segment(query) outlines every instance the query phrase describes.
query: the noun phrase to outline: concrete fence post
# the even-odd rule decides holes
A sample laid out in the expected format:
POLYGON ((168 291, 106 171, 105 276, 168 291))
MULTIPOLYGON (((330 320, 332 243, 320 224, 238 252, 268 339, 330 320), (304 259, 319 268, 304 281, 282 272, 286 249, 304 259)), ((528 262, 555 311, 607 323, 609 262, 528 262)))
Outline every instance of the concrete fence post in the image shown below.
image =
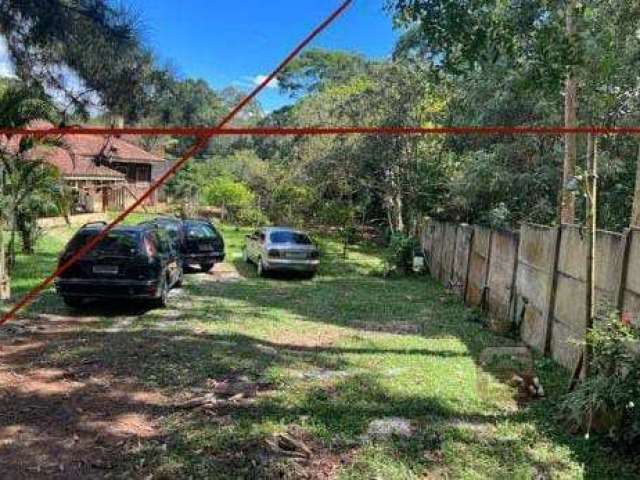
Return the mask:
POLYGON ((464 282, 462 296, 464 302, 466 303, 467 294, 468 288, 470 267, 472 254, 473 250, 473 245, 475 234, 475 229, 471 228, 470 235, 468 250, 467 251, 466 270, 464 273, 464 282))
POLYGON ((623 233, 618 260, 619 270, 619 274, 615 287, 614 285, 615 303, 616 309, 621 312, 624 306, 624 298, 629 262, 629 258, 631 239, 633 233, 632 229, 626 228, 623 233))
POLYGON ((544 354, 549 355, 551 351, 551 347, 553 335, 553 322, 555 306, 555 301, 557 285, 557 276, 558 264, 560 253, 560 248, 562 236, 562 226, 557 226, 552 229, 553 235, 552 243, 553 247, 553 254, 552 267, 549 274, 550 277, 548 282, 549 288, 547 293, 546 306, 546 312, 544 312, 544 331, 543 335, 544 343, 544 354))
POLYGON ((515 233, 516 243, 512 276, 510 288, 511 288, 511 292, 509 302, 508 313, 509 317, 512 321, 515 320, 517 305, 517 298, 518 296, 517 287, 518 265, 519 267, 520 240, 521 230, 515 233))
POLYGON ((484 270, 484 276, 482 289, 481 296, 480 306, 481 310, 486 310, 486 305, 489 286, 488 287, 489 280, 489 276, 491 265, 492 246, 494 233, 494 229, 490 229, 489 232, 488 246, 486 256, 484 270))

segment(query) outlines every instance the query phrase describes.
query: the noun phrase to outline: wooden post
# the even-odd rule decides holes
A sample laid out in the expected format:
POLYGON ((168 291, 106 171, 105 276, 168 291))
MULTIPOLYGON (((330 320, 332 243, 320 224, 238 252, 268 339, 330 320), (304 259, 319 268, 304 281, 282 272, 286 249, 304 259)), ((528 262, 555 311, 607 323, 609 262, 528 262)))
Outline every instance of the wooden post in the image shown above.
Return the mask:
POLYGON ((546 356, 551 355, 551 347, 553 335, 553 321, 554 315, 557 284, 557 275, 562 235, 562 226, 556 226, 553 230, 553 253, 551 269, 549 273, 548 283, 549 289, 547 293, 546 310, 544 317, 544 333, 543 337, 544 341, 543 351, 546 356))
MULTIPOLYGON (((596 305, 595 301, 596 297, 595 281, 596 277, 595 272, 596 266, 595 262, 596 252, 597 224, 597 136, 595 140, 590 133, 588 136, 587 155, 587 169, 588 173, 587 188, 587 215, 588 245, 586 271, 586 332, 587 337, 593 328, 596 311, 596 305)), ((584 356, 584 374, 588 377, 590 370, 592 359, 592 348, 589 342, 586 342, 584 356)))

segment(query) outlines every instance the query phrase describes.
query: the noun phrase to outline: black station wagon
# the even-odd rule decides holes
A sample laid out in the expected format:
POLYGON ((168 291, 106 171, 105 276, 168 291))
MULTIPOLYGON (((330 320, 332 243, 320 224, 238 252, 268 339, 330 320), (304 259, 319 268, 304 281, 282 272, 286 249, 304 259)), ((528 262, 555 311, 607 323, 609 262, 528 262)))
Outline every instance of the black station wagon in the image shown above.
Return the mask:
MULTIPOLYGON (((91 251, 86 254, 56 279, 56 290, 68 306, 80 307, 86 299, 113 298, 142 299, 152 300, 156 306, 163 307, 167 304, 167 296, 170 289, 181 284, 183 275, 181 259, 166 231, 153 226, 120 226, 115 228, 91 251)), ((58 264, 62 265, 105 227, 105 222, 84 225, 68 243, 60 257, 58 264)))
POLYGON ((182 220, 172 217, 159 217, 150 221, 144 222, 140 225, 151 225, 166 230, 181 255, 184 270, 193 265, 199 265, 203 271, 208 271, 217 263, 224 261, 225 255, 225 247, 223 237, 210 221, 203 219, 186 219, 182 220))

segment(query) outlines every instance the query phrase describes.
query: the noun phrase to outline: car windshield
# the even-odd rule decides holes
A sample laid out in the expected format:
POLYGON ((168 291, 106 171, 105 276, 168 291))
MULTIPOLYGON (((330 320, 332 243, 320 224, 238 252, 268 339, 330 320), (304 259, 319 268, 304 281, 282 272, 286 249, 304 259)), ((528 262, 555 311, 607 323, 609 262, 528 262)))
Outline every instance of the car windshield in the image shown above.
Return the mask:
POLYGON ((279 244, 288 243, 304 245, 311 245, 312 243, 309 237, 305 234, 296 232, 288 231, 275 231, 270 234, 270 239, 271 243, 279 244))
MULTIPOLYGON (((110 232, 88 255, 101 255, 128 256, 136 253, 138 249, 138 235, 134 232, 110 232)), ((67 248, 68 251, 77 251, 98 234, 95 232, 81 232, 74 237, 67 248)))
POLYGON ((207 224, 203 223, 193 223, 189 224, 186 224, 186 236, 190 239, 214 239, 218 237, 218 235, 214 228, 207 224))

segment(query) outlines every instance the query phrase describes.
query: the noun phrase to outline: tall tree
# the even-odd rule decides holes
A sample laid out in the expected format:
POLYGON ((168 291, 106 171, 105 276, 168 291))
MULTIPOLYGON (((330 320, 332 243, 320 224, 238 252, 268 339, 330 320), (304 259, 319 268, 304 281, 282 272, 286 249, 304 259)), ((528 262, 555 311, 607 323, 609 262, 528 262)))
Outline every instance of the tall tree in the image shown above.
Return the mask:
POLYGON ((322 49, 312 49, 304 52, 290 63, 278 77, 279 87, 284 92, 296 96, 317 92, 327 85, 346 83, 351 79, 365 72, 370 62, 360 55, 341 51, 333 51, 322 49))
POLYGON ((636 171, 636 176, 634 190, 632 209, 632 213, 630 223, 630 227, 636 227, 640 226, 640 147, 638 151, 636 171))
POLYGON ((6 38, 10 54, 15 63, 17 77, 28 83, 35 82, 59 92, 65 96, 69 106, 84 112, 98 97, 101 104, 109 110, 131 120, 139 118, 144 111, 149 97, 154 91, 153 85, 164 73, 156 69, 152 54, 142 46, 137 30, 138 19, 129 9, 116 7, 116 3, 106 0, 0 0, 0 34, 6 38), (64 80, 75 75, 76 79, 69 82, 64 80))
MULTIPOLYGON (((545 87, 558 91, 560 83, 564 81, 565 126, 572 127, 577 125, 577 88, 579 77, 578 67, 583 61, 584 47, 579 44, 577 27, 578 15, 583 15, 588 6, 584 6, 578 11, 576 0, 554 1, 525 0, 520 2, 512 2, 473 0, 467 3, 456 0, 389 0, 388 4, 398 26, 409 29, 400 45, 405 50, 413 51, 425 57, 435 64, 456 73, 475 69, 498 62, 507 62, 516 75, 526 77, 538 92, 545 87)), ((560 215, 562 223, 573 223, 575 215, 575 199, 566 186, 575 173, 576 155, 576 135, 568 133, 565 137, 562 196, 560 215)))

